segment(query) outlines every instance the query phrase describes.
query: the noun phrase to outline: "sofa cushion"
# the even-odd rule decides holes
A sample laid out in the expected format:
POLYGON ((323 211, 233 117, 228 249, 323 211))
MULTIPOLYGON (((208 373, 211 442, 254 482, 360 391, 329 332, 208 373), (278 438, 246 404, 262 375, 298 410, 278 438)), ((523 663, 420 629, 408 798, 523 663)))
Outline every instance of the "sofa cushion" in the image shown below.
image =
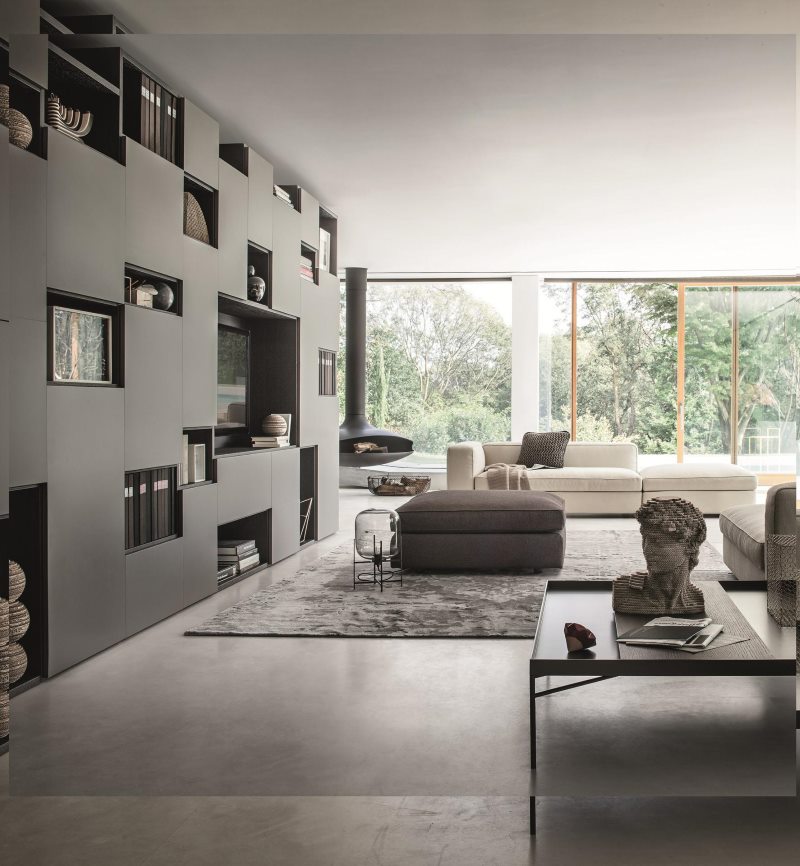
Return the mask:
POLYGON ((517 462, 525 467, 543 466, 555 468, 563 468, 565 453, 571 434, 567 431, 550 431, 548 432, 529 432, 524 434, 517 462))
POLYGON ((537 491, 454 491, 435 491, 418 495, 398 508, 402 533, 485 533, 550 532, 563 530, 565 524, 563 500, 551 494, 537 491))
POLYGON ((698 463, 671 464, 646 467, 640 470, 644 492, 695 490, 755 490, 757 485, 757 476, 743 467, 726 463, 712 464, 698 463))
MULTIPOLYGON (((526 472, 531 490, 556 492, 639 492, 642 488, 641 477, 633 470, 611 467, 565 467, 561 469, 550 469, 530 470, 526 472)), ((476 477, 475 482, 476 489, 488 489, 487 473, 483 472, 476 477)))
POLYGON ((763 505, 745 505, 731 507, 720 514, 719 522, 722 533, 750 561, 764 569, 765 527, 765 509, 763 505))
MULTIPOLYGON (((636 444, 621 442, 607 443, 569 442, 564 455, 564 467, 615 467, 628 469, 635 472, 637 468, 638 458, 638 450, 636 444)), ((519 442, 508 442, 498 443, 484 443, 482 447, 485 457, 485 464, 498 463, 517 463, 521 446, 519 442)))

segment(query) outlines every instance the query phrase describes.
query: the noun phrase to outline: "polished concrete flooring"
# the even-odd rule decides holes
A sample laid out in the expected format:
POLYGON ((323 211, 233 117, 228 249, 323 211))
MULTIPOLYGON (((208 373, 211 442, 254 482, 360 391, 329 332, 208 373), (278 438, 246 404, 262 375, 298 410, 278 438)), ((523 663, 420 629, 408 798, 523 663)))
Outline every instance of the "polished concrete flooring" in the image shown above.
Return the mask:
MULTIPOLYGON (((353 514, 375 501, 356 491, 342 491, 341 534, 213 597, 14 699, 12 752, 0 761, 7 788, 0 800, 0 864, 309 864, 422 864, 561 864, 579 860, 602 864, 795 864, 800 856, 800 811, 795 800, 795 735, 790 720, 794 686, 779 679, 615 680, 565 692, 539 702, 537 793, 538 837, 528 836, 529 751, 527 641, 246 638, 183 637, 184 629, 305 564, 351 536, 353 514)), ((628 519, 571 520, 568 529, 636 526, 628 519)), ((711 520, 709 540, 720 543, 715 521, 711 520)))

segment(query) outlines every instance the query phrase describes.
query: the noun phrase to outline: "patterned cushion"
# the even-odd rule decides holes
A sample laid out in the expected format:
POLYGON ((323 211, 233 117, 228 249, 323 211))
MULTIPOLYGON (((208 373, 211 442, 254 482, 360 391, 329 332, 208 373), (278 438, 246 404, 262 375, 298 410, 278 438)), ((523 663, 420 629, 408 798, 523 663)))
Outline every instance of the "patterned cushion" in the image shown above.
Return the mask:
POLYGON ((529 432, 524 435, 519 455, 517 462, 527 467, 538 465, 554 468, 563 468, 566 449, 570 439, 570 433, 566 431, 553 431, 541 433, 529 432))

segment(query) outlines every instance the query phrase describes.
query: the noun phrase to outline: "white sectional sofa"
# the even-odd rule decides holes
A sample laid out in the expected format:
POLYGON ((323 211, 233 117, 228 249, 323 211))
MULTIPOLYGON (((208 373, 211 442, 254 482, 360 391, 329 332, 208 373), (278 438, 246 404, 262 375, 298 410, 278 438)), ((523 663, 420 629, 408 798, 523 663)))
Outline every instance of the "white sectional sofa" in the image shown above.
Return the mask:
MULTIPOLYGON (((633 514, 646 499, 680 497, 693 501, 705 514, 717 514, 726 508, 755 503, 756 475, 741 467, 728 464, 672 464, 638 469, 638 448, 632 443, 600 443, 570 442, 567 446, 563 468, 531 470, 527 472, 531 489, 551 492, 564 499, 567 515, 586 515, 633 514)), ((495 463, 517 463, 521 443, 493 443, 465 442, 449 446, 447 458, 447 489, 488 489, 486 466, 495 463)))

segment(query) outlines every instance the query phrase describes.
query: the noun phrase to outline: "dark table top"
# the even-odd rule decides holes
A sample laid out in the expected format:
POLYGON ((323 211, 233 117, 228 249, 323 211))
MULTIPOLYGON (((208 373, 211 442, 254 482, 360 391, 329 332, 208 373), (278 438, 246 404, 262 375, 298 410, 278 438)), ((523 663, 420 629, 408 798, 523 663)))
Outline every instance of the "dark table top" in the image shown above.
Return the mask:
MULTIPOLYGON (((761 609, 766 609, 766 587, 764 582, 734 582, 698 581, 697 585, 706 592, 707 614, 724 623, 726 632, 749 637, 747 641, 694 654, 660 648, 624 647, 621 655, 617 642, 614 613, 611 604, 612 580, 592 581, 548 581, 539 619, 530 666, 532 677, 550 674, 600 676, 631 675, 637 676, 730 675, 795 676, 794 630, 764 622, 761 609), (594 632, 598 644, 590 650, 568 654, 563 631, 565 622, 579 622, 594 632), (792 640, 784 639, 782 632, 791 632, 792 640)), ((654 617, 644 616, 638 618, 626 618, 626 623, 637 619, 642 623, 654 617)))

